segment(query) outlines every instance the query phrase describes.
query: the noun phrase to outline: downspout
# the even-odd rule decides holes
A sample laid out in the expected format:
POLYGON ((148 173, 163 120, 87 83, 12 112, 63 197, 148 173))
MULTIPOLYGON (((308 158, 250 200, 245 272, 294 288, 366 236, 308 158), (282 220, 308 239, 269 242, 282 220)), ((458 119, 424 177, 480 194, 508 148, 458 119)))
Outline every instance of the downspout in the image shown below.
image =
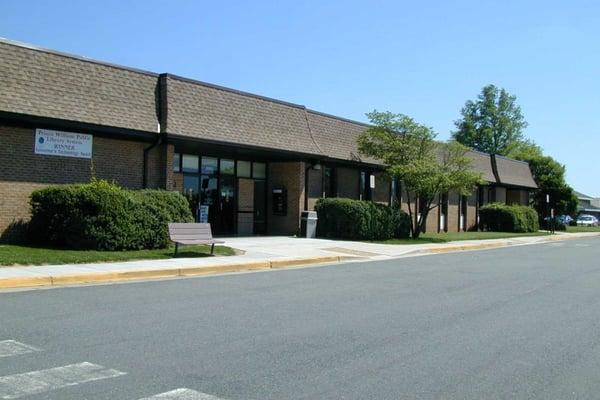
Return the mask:
MULTIPOLYGON (((304 195, 304 210, 308 212, 308 197, 309 175, 309 170, 313 168, 318 162, 311 162, 305 169, 304 195)), ((309 135, 313 143, 320 153, 324 153, 323 152, 318 143, 315 139, 312 131, 308 114, 308 110, 303 106, 304 115, 306 122, 309 135)))
MULTIPOLYGON (((145 190, 148 185, 147 180, 148 182, 148 155, 150 151, 159 145, 163 143, 163 134, 159 132, 157 137, 151 145, 143 149, 143 182, 142 186, 145 190)), ((160 131, 160 124, 158 124, 158 128, 160 131)))
POLYGON ((165 142, 166 136, 167 101, 167 74, 159 75, 155 92, 156 100, 157 130, 158 135, 151 145, 143 149, 143 179, 142 188, 148 188, 148 157, 151 150, 165 142))

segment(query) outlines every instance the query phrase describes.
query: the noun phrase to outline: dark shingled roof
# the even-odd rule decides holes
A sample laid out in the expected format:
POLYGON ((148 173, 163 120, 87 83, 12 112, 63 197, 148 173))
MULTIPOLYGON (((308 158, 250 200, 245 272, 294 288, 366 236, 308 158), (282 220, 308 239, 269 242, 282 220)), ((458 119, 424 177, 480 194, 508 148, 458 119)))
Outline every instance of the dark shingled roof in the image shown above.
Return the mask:
POLYGON ((489 182, 497 182, 494 174, 490 156, 491 155, 472 150, 467 153, 468 157, 472 159, 472 167, 482 173, 482 178, 489 182))
POLYGON ((311 138, 306 111, 304 107, 238 92, 207 84, 169 75, 167 79, 167 101, 168 107, 167 132, 174 134, 229 143, 251 145, 268 148, 320 155, 322 154, 315 141, 311 138))
POLYGON ((323 154, 329 157, 344 160, 358 161, 370 163, 379 164, 376 160, 359 154, 357 142, 358 137, 368 126, 368 125, 321 113, 309 109, 308 116, 311 132, 323 154))
POLYGON ((495 156, 499 183, 506 185, 517 186, 528 188, 538 188, 533 178, 531 171, 527 162, 512 159, 498 155, 495 156))
MULTIPOLYGON (((166 133, 236 145, 250 145, 271 149, 295 152, 322 158, 378 164, 376 160, 361 156, 358 151, 356 139, 369 125, 311 110, 303 106, 167 74, 160 78, 158 74, 110 64, 0 39, 0 111, 12 113, 59 119, 157 133, 158 116, 159 78, 167 83, 162 89, 166 104, 161 105, 166 114, 166 133)), ((536 187, 527 163, 496 156, 498 183, 529 188, 536 187)), ((474 166, 488 182, 497 183, 490 155, 470 151, 474 166)))
POLYGON ((157 82, 157 75, 90 61, 85 59, 46 50, 28 47, 21 44, 3 40, 0 44, 0 107, 1 111, 103 125, 137 130, 157 132, 157 124, 155 92, 157 82))

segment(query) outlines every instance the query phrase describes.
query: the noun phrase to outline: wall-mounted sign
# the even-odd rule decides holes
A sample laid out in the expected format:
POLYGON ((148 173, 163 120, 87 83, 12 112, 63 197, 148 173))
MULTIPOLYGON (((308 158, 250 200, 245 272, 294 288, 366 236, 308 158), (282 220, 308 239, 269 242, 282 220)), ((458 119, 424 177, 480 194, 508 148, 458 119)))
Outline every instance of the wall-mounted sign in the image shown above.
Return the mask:
POLYGON ((93 135, 76 133, 44 129, 36 129, 34 153, 37 154, 82 158, 92 158, 93 135))
POLYGON ((200 205, 199 209, 198 218, 198 222, 201 223, 208 223, 209 210, 209 206, 207 205, 200 205))

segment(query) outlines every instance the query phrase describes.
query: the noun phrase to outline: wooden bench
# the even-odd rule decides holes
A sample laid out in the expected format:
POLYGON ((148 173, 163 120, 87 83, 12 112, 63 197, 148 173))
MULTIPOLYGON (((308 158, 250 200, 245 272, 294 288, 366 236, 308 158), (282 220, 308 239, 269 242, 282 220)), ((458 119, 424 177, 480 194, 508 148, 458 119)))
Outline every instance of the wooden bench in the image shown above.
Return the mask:
POLYGON ((174 256, 176 256, 178 252, 178 245, 185 245, 211 244, 211 254, 214 254, 214 245, 224 243, 222 240, 215 240, 212 235, 211 227, 209 223, 169 223, 168 227, 170 239, 175 243, 175 251, 174 256))

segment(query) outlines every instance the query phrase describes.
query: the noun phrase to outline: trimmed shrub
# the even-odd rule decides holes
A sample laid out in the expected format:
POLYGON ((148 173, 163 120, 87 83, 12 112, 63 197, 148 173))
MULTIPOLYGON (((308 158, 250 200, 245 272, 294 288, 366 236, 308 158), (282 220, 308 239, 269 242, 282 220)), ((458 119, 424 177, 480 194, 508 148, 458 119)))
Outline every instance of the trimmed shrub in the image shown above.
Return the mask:
POLYGON ((76 249, 123 250, 162 248, 167 247, 169 243, 167 223, 172 222, 192 222, 193 220, 187 200, 179 193, 156 190, 144 190, 136 191, 124 189, 106 181, 92 181, 91 183, 50 186, 32 193, 30 202, 32 211, 32 216, 29 226, 29 238, 36 243, 76 249))
POLYGON ((527 206, 509 205, 498 203, 491 203, 480 208, 480 225, 483 230, 505 232, 537 232, 539 229, 538 213, 532 208, 527 206))
POLYGON ((318 215, 317 236, 324 237, 357 240, 385 240, 393 238, 405 238, 409 236, 410 224, 408 215, 396 206, 391 207, 371 202, 340 198, 328 198, 318 200, 315 209, 318 215))

